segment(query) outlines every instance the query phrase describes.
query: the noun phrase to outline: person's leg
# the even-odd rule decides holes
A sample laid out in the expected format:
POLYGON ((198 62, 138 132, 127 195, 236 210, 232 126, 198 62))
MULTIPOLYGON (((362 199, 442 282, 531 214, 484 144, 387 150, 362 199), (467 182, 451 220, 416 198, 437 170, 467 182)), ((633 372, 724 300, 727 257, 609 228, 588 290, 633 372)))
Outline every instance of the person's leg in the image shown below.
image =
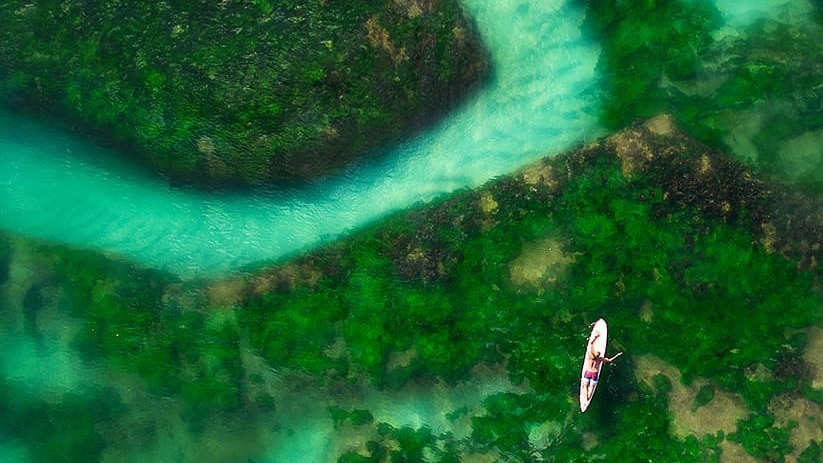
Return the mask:
POLYGON ((597 381, 593 379, 589 378, 587 380, 586 388, 587 398, 591 398, 597 383, 597 381))

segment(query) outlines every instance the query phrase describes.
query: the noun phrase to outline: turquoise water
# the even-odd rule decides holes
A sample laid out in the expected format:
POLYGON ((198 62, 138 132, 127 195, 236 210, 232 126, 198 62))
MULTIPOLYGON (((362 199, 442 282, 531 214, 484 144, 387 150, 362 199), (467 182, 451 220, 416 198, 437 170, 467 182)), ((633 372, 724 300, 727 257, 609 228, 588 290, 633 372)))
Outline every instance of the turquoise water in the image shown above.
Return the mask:
MULTIPOLYGON (((581 37, 582 12, 564 2, 526 1, 471 1, 466 3, 491 53, 495 72, 491 84, 430 132, 390 149, 380 160, 351 167, 339 175, 296 190, 257 191, 251 194, 211 194, 169 187, 164 181, 123 163, 106 148, 19 116, 0 112, 0 227, 13 233, 119 255, 150 267, 166 269, 185 277, 217 276, 258 261, 276 259, 329 240, 393 211, 461 188, 476 186, 551 153, 561 152, 574 144, 605 134, 597 125, 597 65, 599 46, 581 37)), ((330 461, 346 441, 336 435, 326 408, 328 398, 318 391, 303 391, 279 394, 278 402, 292 406, 279 408, 276 419, 262 419, 233 429, 217 426, 196 442, 177 423, 168 424, 169 437, 148 448, 131 449, 129 461, 170 461, 181 455, 209 461, 246 461, 242 455, 254 452, 258 462, 330 461)), ((31 339, 14 335, 4 339, 0 370, 9 381, 39 397, 83 386, 123 382, 118 372, 88 371, 63 343, 47 340, 40 350, 31 339)), ((372 391, 357 404, 372 411, 376 420, 398 426, 446 426, 442 410, 471 405, 477 409, 483 396, 513 388, 502 374, 453 390, 412 389, 389 394, 372 391)), ((11 441, 0 448, 4 461, 26 461, 25 452, 11 441)), ((10 283, 25 288, 24 281, 10 283)))
MULTIPOLYGON (((548 154, 562 152, 574 144, 604 135, 597 122, 599 80, 595 71, 600 47, 582 36, 583 13, 565 1, 471 0, 464 2, 492 56, 495 75, 491 84, 430 132, 388 150, 379 161, 353 166, 337 176, 297 189, 215 194, 172 188, 162 180, 116 161, 106 149, 71 135, 0 111, 0 229, 31 237, 99 250, 189 277, 224 275, 248 264, 281 258, 331 239, 391 212, 464 187, 473 187, 514 170, 548 154)), ((741 27, 763 16, 792 22, 804 19, 812 8, 805 2, 781 0, 756 3, 722 0, 716 2, 731 27, 741 27)))
MULTIPOLYGON (((299 189, 213 194, 177 189, 111 157, 99 157, 107 150, 52 128, 4 112, 0 116, 0 228, 14 233, 119 255, 151 267, 166 269, 185 277, 217 276, 260 261, 277 259, 337 237, 393 211, 465 187, 472 187, 514 170, 542 156, 562 151, 575 144, 604 134, 597 124, 599 80, 595 71, 599 47, 581 36, 582 13, 565 1, 467 0, 466 4, 492 54, 496 73, 491 84, 434 130, 391 149, 382 160, 355 165, 338 176, 299 189)), ((325 407, 328 399, 321 391, 285 391, 280 401, 286 404, 275 421, 263 418, 233 429, 213 430, 197 441, 170 424, 169 438, 155 448, 133 449, 143 456, 130 461, 172 461, 178 454, 199 455, 220 447, 230 462, 234 445, 238 454, 258 445, 257 462, 327 461, 343 447, 343 438, 336 434, 325 407)), ((21 393, 49 398, 80 386, 122 381, 116 372, 102 372, 79 361, 61 340, 46 340, 43 345, 4 326, 0 346, 0 371, 21 393)), ((462 431, 444 420, 442 411, 474 405, 493 392, 516 390, 502 375, 486 377, 461 389, 414 388, 396 393, 366 391, 356 406, 371 410, 378 422, 462 431)), ((751 8, 749 2, 717 1, 732 26, 741 26, 765 15, 795 20, 809 11, 807 2, 778 1, 751 8)), ((0 439, 0 461, 26 462, 26 451, 15 443, 0 439)))
POLYGON ((217 276, 254 262, 279 258, 332 238, 392 211, 465 187, 478 186, 493 177, 506 174, 545 155, 564 151, 574 143, 604 135, 597 127, 597 79, 595 73, 599 47, 581 37, 582 13, 565 2, 471 1, 466 3, 492 56, 495 73, 492 84, 431 132, 391 149, 381 161, 352 167, 339 175, 296 190, 217 195, 170 188, 164 182, 112 161, 100 161, 98 154, 106 154, 105 149, 7 114, 0 116, 0 151, 5 153, 0 162, 0 228, 20 234, 121 255, 150 267, 166 269, 184 276, 217 276))

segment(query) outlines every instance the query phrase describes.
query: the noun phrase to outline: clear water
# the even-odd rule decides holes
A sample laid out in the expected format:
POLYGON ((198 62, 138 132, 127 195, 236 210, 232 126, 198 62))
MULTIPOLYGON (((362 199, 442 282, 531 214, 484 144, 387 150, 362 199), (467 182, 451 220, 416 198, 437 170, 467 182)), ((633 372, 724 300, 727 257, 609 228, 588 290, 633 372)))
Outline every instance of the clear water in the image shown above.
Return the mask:
POLYGON ((582 13, 563 1, 466 1, 490 52, 496 72, 492 84, 431 132, 391 149, 381 161, 352 167, 340 175, 297 190, 218 195, 169 188, 165 183, 114 161, 100 161, 104 149, 9 114, 0 114, 0 203, 0 228, 24 235, 119 254, 150 267, 166 269, 184 276, 216 276, 258 261, 276 259, 328 240, 392 211, 464 187, 476 186, 546 155, 561 152, 577 142, 603 135, 597 126, 597 81, 595 73, 599 47, 581 37, 582 13))
MULTIPOLYGON (((465 4, 492 56, 495 75, 491 84, 430 132, 388 150, 380 161, 355 165, 340 174, 299 189, 216 194, 170 188, 166 182, 117 161, 106 148, 8 113, 0 112, 0 229, 24 235, 120 255, 149 267, 165 269, 186 277, 223 275, 248 264, 278 259, 331 239, 393 211, 465 187, 473 187, 525 165, 545 155, 562 152, 574 144, 605 134, 597 125, 598 77, 595 71, 600 47, 581 36, 582 12, 565 1, 467 0, 465 4)), ((805 1, 777 0, 757 3, 729 0, 716 1, 730 27, 741 27, 763 16, 794 22, 806 18, 812 7, 805 1)))
MULTIPOLYGON (((438 127, 421 136, 393 148, 379 161, 357 165, 339 175, 300 189, 217 195, 173 188, 104 154, 106 149, 15 115, 0 113, 0 227, 5 231, 123 256, 147 266, 170 270, 184 277, 218 276, 259 261, 277 259, 331 239, 393 211, 465 187, 472 187, 512 171, 544 155, 560 152, 578 142, 604 135, 597 124, 598 46, 584 39, 581 33, 582 12, 561 0, 465 0, 491 53, 496 73, 491 84, 438 127)), ((129 461, 171 461, 179 455, 210 455, 211 461, 247 461, 231 455, 255 450, 257 462, 328 461, 343 446, 325 409, 328 398, 319 391, 300 391, 278 401, 290 405, 279 411, 277 421, 259 420, 234 429, 214 430, 195 443, 181 430, 170 425, 168 439, 159 439, 157 448, 141 448, 129 461)), ((39 343, 6 326, 0 333, 0 375, 19 387, 21 396, 50 397, 80 386, 121 381, 117 372, 103 372, 81 363, 62 341, 51 339, 39 343)), ((356 406, 373 411, 376 421, 441 429, 453 426, 444 419, 443 412, 474 405, 490 393, 515 389, 501 376, 489 376, 459 389, 413 388, 394 393, 367 391, 356 406)), ((807 2, 774 1, 769 3, 717 0, 730 25, 741 26, 761 16, 801 17, 810 10, 807 2)), ((24 448, 0 436, 0 462, 28 462, 24 448)))

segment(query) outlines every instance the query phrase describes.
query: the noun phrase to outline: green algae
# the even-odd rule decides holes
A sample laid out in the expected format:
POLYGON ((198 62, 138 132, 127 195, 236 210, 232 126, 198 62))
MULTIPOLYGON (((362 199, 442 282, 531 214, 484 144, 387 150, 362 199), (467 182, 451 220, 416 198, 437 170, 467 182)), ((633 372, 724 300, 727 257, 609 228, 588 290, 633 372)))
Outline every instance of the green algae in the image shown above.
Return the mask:
POLYGON ((0 58, 0 103, 51 118, 68 120, 73 128, 124 145, 144 159, 154 168, 182 182, 259 184, 273 180, 312 178, 337 168, 375 146, 419 130, 462 100, 487 73, 487 57, 460 5, 454 0, 420 3, 353 1, 344 2, 188 2, 184 3, 122 2, 114 0, 89 4, 77 1, 7 2, 0 9, 0 58))
POLYGON ((71 251, 61 248, 43 247, 40 251, 47 260, 65 296, 63 304, 70 316, 82 320, 70 343, 85 362, 99 362, 107 368, 130 373, 142 379, 148 392, 161 396, 179 396, 187 404, 184 413, 194 427, 210 414, 240 409, 248 399, 241 380, 244 373, 240 356, 240 333, 235 323, 212 323, 206 314, 189 309, 184 310, 167 299, 169 288, 179 283, 176 279, 157 271, 141 269, 127 263, 107 259, 86 251, 71 251))
POLYGON ((407 426, 395 427, 387 423, 379 423, 375 426, 378 439, 369 441, 365 446, 365 451, 358 452, 351 450, 344 453, 337 459, 337 463, 362 463, 387 461, 409 463, 421 463, 425 462, 442 463, 456 463, 461 461, 453 436, 449 433, 438 434, 426 426, 417 427, 407 426))
POLYGON ((715 393, 714 387, 711 385, 704 385, 699 389, 697 394, 696 394, 692 410, 696 410, 696 409, 705 405, 709 403, 714 399, 715 393))
POLYGON ((350 411, 347 411, 337 406, 330 406, 328 409, 334 423, 335 428, 339 428, 342 424, 347 423, 357 426, 369 424, 374 421, 374 417, 368 410, 358 409, 354 409, 350 411))
POLYGON ((759 20, 739 31, 731 32, 721 29, 721 19, 712 2, 696 1, 659 2, 631 1, 615 3, 586 2, 588 32, 603 45, 603 52, 598 66, 605 80, 605 99, 601 119, 606 126, 615 129, 662 111, 671 112, 691 134, 704 142, 731 152, 757 169, 816 192, 821 191, 823 161, 815 138, 823 125, 820 101, 821 28, 819 24, 787 24, 771 20, 759 20))
POLYGON ((823 458, 823 452, 819 443, 811 442, 808 447, 801 452, 797 459, 798 463, 813 463, 819 461, 823 458))
MULTIPOLYGON (((506 360, 511 377, 517 382, 525 381, 552 406, 538 407, 540 419, 562 419, 570 404, 565 391, 578 367, 579 326, 603 314, 615 325, 614 342, 640 353, 652 349, 681 370, 686 383, 697 377, 710 378, 724 389, 740 393, 754 410, 764 411, 770 397, 794 389, 799 378, 792 374, 766 381, 744 381, 746 368, 761 363, 772 370, 786 345, 802 347, 803 337, 791 333, 818 320, 820 300, 813 290, 813 274, 759 246, 748 222, 761 203, 735 201, 735 213, 718 211, 699 202, 712 200, 698 196, 670 194, 654 179, 626 179, 616 159, 601 152, 591 155, 555 195, 543 190, 526 195, 507 180, 488 186, 500 208, 500 222, 485 230, 475 193, 466 192, 424 208, 423 219, 418 213, 402 215, 368 232, 351 247, 337 246, 341 253, 363 254, 349 261, 348 279, 334 285, 341 298, 354 291, 349 316, 369 321, 341 331, 351 355, 353 371, 369 371, 378 385, 397 386, 397 379, 386 382, 386 362, 391 351, 414 351, 406 368, 417 377, 439 376, 451 381, 465 376, 474 362, 506 360), (539 296, 527 297, 506 279, 507 264, 517 257, 522 242, 549 234, 564 236, 567 248, 578 256, 556 283, 539 296), (411 281, 398 273, 407 260, 387 258, 397 251, 391 244, 410 231, 406 221, 439 223, 441 207, 461 214, 461 222, 450 221, 442 236, 430 225, 424 235, 402 238, 428 257, 447 256, 447 285, 421 276, 411 281), (655 314, 645 322, 635 315, 646 304, 655 314), (388 275, 389 284, 377 275, 388 275)), ((530 452, 526 431, 530 422, 539 420, 519 400, 534 401, 536 396, 503 395, 486 401, 487 414, 473 417, 473 442, 523 458, 530 452)), ((718 459, 717 438, 711 446, 693 438, 673 445, 669 438, 665 403, 654 413, 643 404, 634 403, 609 410, 616 415, 634 417, 661 416, 658 426, 649 428, 645 444, 650 452, 689 456, 689 460, 718 459)), ((638 451, 630 441, 609 451, 619 455, 638 451)), ((631 398, 631 380, 620 378, 627 390, 619 393, 631 398)), ((687 152, 676 156, 699 158, 697 153, 687 152)), ((668 173, 673 177, 684 174, 676 169, 668 173)), ((349 317, 339 325, 351 326, 349 317)), ((635 429, 628 420, 622 426, 635 429)))
MULTIPOLYGON (((273 371, 335 391, 366 384, 371 388, 399 390, 410 383, 441 381, 452 385, 469 378, 477 364, 504 363, 512 382, 525 390, 487 396, 479 410, 443 410, 454 419, 471 422, 471 434, 460 437, 422 427, 398 427, 378 422, 370 410, 332 405, 327 410, 337 428, 353 425, 375 430, 366 448, 342 452, 339 461, 451 461, 467 451, 522 460, 582 461, 581 445, 611 459, 663 456, 673 461, 718 461, 721 441, 737 442, 751 455, 774 457, 787 454, 790 428, 776 425, 767 408, 773 396, 808 392, 809 380, 797 365, 805 340, 801 329, 820 321, 820 299, 814 287, 821 268, 802 266, 763 246, 758 222, 773 206, 751 178, 721 162, 719 155, 688 143, 649 145, 661 152, 628 177, 611 141, 603 141, 550 161, 559 175, 550 182, 527 185, 517 176, 494 181, 480 192, 465 191, 393 216, 332 245, 284 264, 289 269, 227 285, 236 292, 215 302, 169 276, 80 251, 45 246, 40 250, 67 298, 66 309, 82 323, 73 344, 84 359, 140 377, 151 394, 176 398, 194 431, 211 416, 278 408, 264 389, 265 378, 242 360, 256 355, 273 371), (731 435, 672 437, 667 398, 673 385, 659 374, 652 389, 633 377, 632 356, 651 352, 680 371, 685 384, 704 377, 721 391, 739 393, 752 413, 731 435), (604 384, 592 409, 584 415, 576 414, 576 389, 587 324, 602 316, 609 320, 611 347, 628 353, 604 372, 604 384), (513 281, 509 265, 520 257, 526 244, 551 237, 576 256, 554 279, 527 290, 513 281), (484 196, 499 205, 493 212, 483 210, 484 196)), ((696 406, 713 401, 709 389, 697 398, 696 406)))
POLYGON ((106 445, 103 429, 125 409, 114 391, 87 389, 64 393, 57 403, 28 396, 12 383, 3 380, 0 384, 0 428, 5 436, 14 437, 28 444, 29 455, 35 461, 98 461, 106 445))
POLYGON ((6 282, 8 278, 10 270, 11 260, 10 256, 11 252, 11 247, 5 236, 0 238, 0 285, 6 282))
POLYGON ((720 14, 711 2, 686 0, 665 2, 637 0, 611 3, 582 1, 586 8, 586 25, 590 32, 603 45, 603 54, 598 65, 606 85, 606 97, 602 119, 612 129, 622 127, 638 118, 648 117, 669 109, 668 96, 658 85, 663 74, 677 80, 694 77, 698 70, 700 51, 705 49, 711 41, 710 33, 720 24, 720 14))
POLYGON ((710 440, 699 440, 691 436, 683 441, 669 437, 670 420, 667 405, 665 388, 661 388, 658 392, 644 391, 638 399, 625 402, 615 408, 613 417, 606 428, 606 433, 603 437, 603 448, 597 450, 611 459, 620 460, 663 458, 679 461, 694 462, 710 460, 713 449, 710 440), (631 434, 624 431, 630 428, 634 428, 631 434))
POLYGON ((741 118, 747 118, 760 128, 751 136, 749 152, 745 153, 748 162, 780 178, 806 186, 814 191, 820 191, 820 159, 815 157, 815 149, 803 146, 802 140, 811 136, 823 126, 820 114, 820 67, 816 65, 823 50, 819 46, 820 29, 809 26, 799 28, 781 24, 764 23, 752 26, 747 39, 725 39, 706 51, 703 64, 721 84, 715 91, 705 95, 686 97, 679 95, 675 100, 677 106, 695 108, 678 117, 692 132, 727 149, 743 152, 743 146, 737 146, 731 137, 748 138, 736 126, 741 118), (726 64, 721 67, 717 63, 725 60, 726 64), (791 39, 792 47, 785 46, 791 39), (809 66, 803 62, 816 63, 809 66))
POLYGON ((335 334, 334 326, 345 314, 334 294, 327 292, 298 291, 284 296, 274 293, 253 301, 245 307, 240 323, 249 331, 249 344, 254 348, 273 366, 287 365, 311 374, 322 375, 327 371, 334 370, 345 376, 347 366, 344 362, 327 357, 324 350, 334 342, 335 334), (266 308, 277 308, 277 310, 266 310, 266 308))
POLYGON ((767 415, 757 415, 739 423, 738 431, 728 437, 735 442, 739 442, 748 453, 758 458, 763 458, 772 461, 784 461, 784 456, 790 453, 792 448, 788 441, 790 433, 788 429, 775 425, 773 417, 767 415))

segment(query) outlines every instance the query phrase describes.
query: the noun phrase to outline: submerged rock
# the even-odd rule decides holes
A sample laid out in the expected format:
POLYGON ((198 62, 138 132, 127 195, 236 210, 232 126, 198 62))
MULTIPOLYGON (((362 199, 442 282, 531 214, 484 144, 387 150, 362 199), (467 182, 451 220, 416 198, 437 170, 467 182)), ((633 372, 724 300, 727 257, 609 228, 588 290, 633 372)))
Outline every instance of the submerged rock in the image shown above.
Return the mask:
POLYGON ((14 0, 0 6, 0 104, 55 119, 65 120, 79 132, 93 133, 124 146, 174 181, 212 185, 231 183, 252 184, 317 177, 341 167, 377 145, 421 129, 468 94, 488 73, 488 58, 457 0, 426 1, 330 2, 257 1, 126 3, 110 0, 95 3, 51 0, 35 3, 14 0))
POLYGON ((628 178, 643 177, 662 187, 665 199, 691 205, 710 217, 726 221, 745 216, 761 244, 770 252, 780 252, 799 262, 805 267, 819 271, 823 248, 823 198, 771 181, 724 153, 699 143, 681 130, 670 116, 662 115, 635 124, 583 150, 580 155, 584 155, 587 150, 606 150, 620 159, 623 173, 628 178))

